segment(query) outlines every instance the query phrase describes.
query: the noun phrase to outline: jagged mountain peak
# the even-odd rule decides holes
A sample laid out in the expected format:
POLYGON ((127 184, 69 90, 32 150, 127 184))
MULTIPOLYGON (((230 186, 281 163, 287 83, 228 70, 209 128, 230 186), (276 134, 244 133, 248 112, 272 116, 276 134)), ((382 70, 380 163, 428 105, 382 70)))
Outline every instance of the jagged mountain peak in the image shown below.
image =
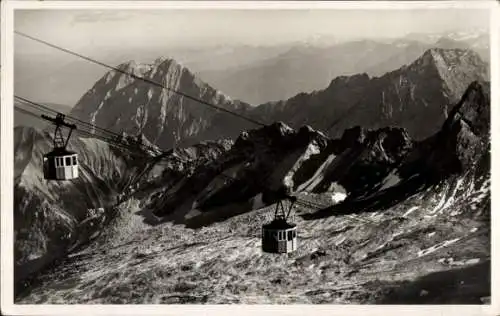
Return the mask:
POLYGON ((484 63, 478 53, 470 49, 456 48, 447 48, 449 49, 441 48, 432 48, 427 51, 433 56, 434 60, 438 63, 440 62, 445 64, 446 66, 453 65, 457 62, 466 62, 476 64, 484 63))
POLYGON ((125 132, 130 135, 143 134, 147 141, 165 150, 180 145, 191 145, 203 140, 212 140, 218 137, 235 137, 245 125, 240 122, 229 122, 232 118, 202 104, 194 99, 236 112, 247 110, 247 105, 233 100, 221 92, 205 83, 185 67, 172 58, 159 57, 151 64, 142 64, 132 61, 124 63, 119 66, 120 71, 112 70, 105 74, 79 101, 71 112, 72 116, 118 133, 125 132), (141 77, 151 82, 155 82, 160 85, 152 84, 136 78, 141 77), (131 73, 138 77, 130 76, 126 73, 131 73), (162 86, 169 88, 164 90, 162 86), (184 96, 189 94, 190 98, 184 96))
POLYGON ((453 154, 460 166, 460 169, 464 170, 474 165, 477 161, 485 152, 489 142, 490 130, 490 95, 485 91, 489 91, 489 84, 477 82, 471 83, 458 104, 454 107, 449 116, 443 125, 441 137, 446 140, 443 147, 453 154))
POLYGON ((379 129, 366 132, 366 138, 364 145, 369 148, 369 152, 372 157, 378 157, 379 160, 384 160, 390 163, 397 163, 399 159, 407 153, 413 146, 413 141, 406 130, 407 129, 396 127, 386 127, 379 129))
POLYGON ((182 65, 175 60, 175 59, 168 57, 164 56, 160 56, 154 60, 153 65, 161 65, 167 63, 177 65, 182 65))
POLYGON ((165 67, 167 68, 171 66, 177 67, 181 67, 185 68, 183 65, 172 58, 163 56, 161 56, 156 58, 150 62, 138 62, 135 60, 129 60, 118 65, 116 68, 123 70, 150 70, 154 67, 165 67))
POLYGON ((106 77, 111 79, 115 76, 128 76, 128 75, 124 73, 128 73, 132 74, 136 76, 142 76, 146 73, 151 70, 152 66, 152 65, 148 64, 138 63, 137 61, 133 60, 129 60, 114 67, 120 71, 112 70, 110 70, 106 75, 106 77))
POLYGON ((360 73, 362 74, 357 74, 348 76, 344 75, 335 77, 330 83, 329 88, 333 87, 346 86, 354 86, 359 84, 363 84, 369 81, 370 80, 370 76, 366 73, 360 73))
MULTIPOLYGON (((184 72, 189 76, 194 78, 194 74, 189 69, 172 58, 161 56, 151 62, 141 63, 134 60, 130 60, 115 67, 121 71, 110 70, 105 76, 109 82, 115 76, 121 77, 123 76, 132 79, 128 74, 131 74, 135 76, 142 77, 160 84, 165 83, 165 77, 171 76, 176 74, 181 76, 184 72)), ((198 86, 207 85, 196 77, 196 82, 198 86)), ((117 89, 123 88, 123 82, 122 84, 119 79, 117 89)), ((128 83, 132 83, 134 81, 129 79, 128 83)))
POLYGON ((248 146, 248 144, 256 145, 257 144, 264 144, 271 147, 276 146, 279 148, 287 148, 287 146, 299 146, 313 142, 326 146, 327 140, 328 140, 327 136, 308 125, 304 125, 297 129, 291 127, 283 122, 279 121, 259 128, 242 132, 235 143, 235 148, 240 148, 248 146))
POLYGON ((476 52, 470 49, 458 48, 430 48, 424 52, 421 56, 408 66, 408 68, 413 69, 419 67, 431 65, 441 70, 450 70, 449 68, 468 65, 485 68, 486 64, 476 52))
POLYGON ((481 157, 488 153, 490 128, 490 108, 489 83, 476 81, 469 85, 460 101, 454 106, 438 133, 419 143, 413 154, 407 157, 406 167, 401 170, 409 170, 426 169, 428 175, 432 178, 436 176, 438 180, 444 176, 463 172, 473 167, 479 161, 481 157), (412 162, 416 157, 425 157, 425 167, 412 162))
POLYGON ((283 136, 291 133, 295 130, 283 122, 281 120, 270 125, 263 128, 263 130, 274 132, 276 132, 280 135, 283 136))
POLYGON ((473 81, 468 87, 459 103, 456 105, 450 113, 445 125, 449 125, 453 123, 453 121, 460 119, 466 122, 472 129, 476 135, 484 136, 489 133, 490 125, 490 106, 488 101, 490 97, 489 93, 490 89, 490 84, 487 82, 473 81))
POLYGON ((260 128, 254 129, 247 131, 243 131, 238 138, 237 141, 247 141, 253 139, 264 137, 268 137, 270 136, 274 138, 279 138, 287 135, 294 134, 295 130, 283 122, 279 121, 268 125, 266 125, 260 128))

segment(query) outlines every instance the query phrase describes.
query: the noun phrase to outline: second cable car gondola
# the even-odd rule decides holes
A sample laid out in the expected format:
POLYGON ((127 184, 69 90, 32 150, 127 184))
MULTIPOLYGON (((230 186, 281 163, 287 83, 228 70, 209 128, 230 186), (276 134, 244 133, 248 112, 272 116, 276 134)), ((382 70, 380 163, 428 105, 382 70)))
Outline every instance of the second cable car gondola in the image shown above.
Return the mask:
POLYGON ((48 180, 69 180, 77 178, 79 174, 78 161, 78 155, 74 152, 67 150, 67 146, 73 129, 76 129, 76 125, 65 123, 63 114, 58 113, 55 119, 44 115, 41 117, 56 125, 53 142, 54 147, 52 151, 43 156, 43 166, 44 178, 48 180), (69 134, 65 140, 62 133, 62 127, 66 127, 70 129, 69 134))
POLYGON ((296 197, 280 192, 281 194, 275 197, 277 198, 274 219, 269 223, 262 226, 262 251, 269 253, 289 253, 297 250, 297 228, 296 224, 288 222, 288 219, 294 204, 297 199, 296 197), (289 200, 290 204, 287 213, 282 200, 289 200))

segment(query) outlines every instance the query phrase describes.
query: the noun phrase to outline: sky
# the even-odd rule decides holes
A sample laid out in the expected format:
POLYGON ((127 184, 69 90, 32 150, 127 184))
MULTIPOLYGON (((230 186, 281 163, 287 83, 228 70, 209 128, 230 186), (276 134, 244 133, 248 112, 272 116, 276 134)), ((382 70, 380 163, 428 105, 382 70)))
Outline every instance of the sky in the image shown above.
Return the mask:
MULTIPOLYGON (((361 38, 401 37, 409 33, 433 33, 480 28, 487 29, 489 24, 488 11, 473 11, 467 9, 399 10, 195 10, 110 10, 98 11, 81 9, 77 10, 16 10, 14 26, 16 30, 114 65, 128 60, 164 55, 164 51, 182 51, 188 49, 205 50, 205 55, 210 54, 210 47, 217 45, 227 47, 234 45, 278 45, 320 37, 327 41, 350 40, 361 38)), ((35 101, 61 103, 73 106, 78 100, 106 70, 40 44, 15 36, 15 91, 35 101)))
POLYGON ((16 11, 15 20, 15 29, 77 48, 92 46, 105 47, 121 45, 139 45, 154 46, 161 42, 174 46, 188 45, 229 44, 272 45, 280 42, 297 41, 319 35, 350 39, 362 37, 397 37, 413 32, 425 33, 451 30, 461 27, 487 28, 489 23, 487 13, 456 9, 412 10, 322 10, 166 10, 162 11, 114 10, 97 11, 81 10, 30 10, 16 11))

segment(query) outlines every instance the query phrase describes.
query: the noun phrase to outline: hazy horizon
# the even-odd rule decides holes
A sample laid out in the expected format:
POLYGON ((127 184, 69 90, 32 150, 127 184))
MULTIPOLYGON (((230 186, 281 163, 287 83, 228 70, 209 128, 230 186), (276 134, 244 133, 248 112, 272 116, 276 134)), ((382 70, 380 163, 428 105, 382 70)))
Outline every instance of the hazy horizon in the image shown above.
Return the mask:
MULTIPOLYGON (((212 47, 229 48, 243 45, 260 46, 282 46, 286 48, 298 42, 313 42, 317 45, 332 45, 340 41, 367 39, 399 38, 411 33, 439 33, 477 29, 489 30, 489 10, 463 9, 394 10, 317 10, 112 10, 15 10, 15 26, 16 30, 78 52, 114 66, 129 60, 147 61, 162 56, 197 62, 196 66, 203 65, 204 59, 210 61, 209 54, 215 54, 212 47)), ((34 101, 72 105, 108 70, 54 49, 15 35, 15 92, 34 101)))

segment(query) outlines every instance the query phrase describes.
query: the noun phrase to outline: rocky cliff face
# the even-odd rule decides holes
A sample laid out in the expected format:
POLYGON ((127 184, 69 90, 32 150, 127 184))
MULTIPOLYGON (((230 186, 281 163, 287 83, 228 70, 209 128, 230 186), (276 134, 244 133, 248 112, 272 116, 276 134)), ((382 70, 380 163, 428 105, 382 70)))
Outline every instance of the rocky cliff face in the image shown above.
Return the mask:
MULTIPOLYGON (((166 150, 171 148, 175 145, 195 144, 202 140, 214 140, 228 136, 233 136, 238 134, 242 126, 247 127, 246 122, 234 117, 226 117, 221 113, 190 99, 162 88, 132 77, 118 71, 110 71, 103 77, 85 94, 71 111, 70 115, 103 128, 119 133, 124 132, 128 134, 135 135, 142 133, 146 139, 166 150)), ((248 110, 248 106, 240 102, 231 100, 230 98, 196 78, 189 70, 171 59, 160 58, 151 64, 138 64, 132 61, 116 67, 121 70, 160 84, 190 96, 225 109, 237 112, 244 112, 248 110)))

